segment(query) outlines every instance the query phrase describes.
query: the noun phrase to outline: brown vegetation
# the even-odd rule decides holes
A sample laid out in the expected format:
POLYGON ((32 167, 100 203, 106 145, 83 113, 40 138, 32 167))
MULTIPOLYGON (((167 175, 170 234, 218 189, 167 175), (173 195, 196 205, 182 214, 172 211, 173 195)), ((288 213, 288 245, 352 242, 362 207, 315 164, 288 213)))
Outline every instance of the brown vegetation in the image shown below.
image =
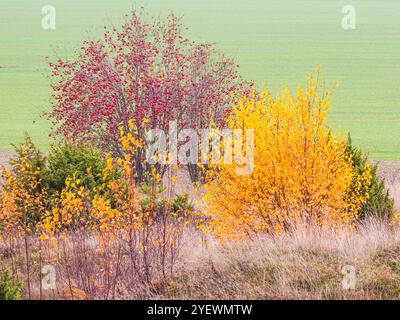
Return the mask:
MULTIPOLYGON (((256 239, 222 244, 210 238, 206 238, 191 228, 186 228, 183 243, 183 253, 178 262, 176 272, 164 282, 161 276, 150 283, 137 283, 133 287, 132 274, 127 273, 128 268, 121 264, 120 276, 124 281, 119 281, 115 291, 107 298, 127 299, 313 299, 400 299, 400 229, 378 220, 371 219, 358 226, 356 230, 338 230, 309 226, 300 226, 290 231, 277 236, 261 235, 256 239), (356 284, 354 290, 344 290, 342 286, 344 275, 342 271, 344 266, 353 266, 356 271, 356 284)), ((65 258, 58 259, 57 288, 53 291, 43 291, 43 298, 69 299, 72 295, 68 289, 68 282, 75 284, 82 281, 82 276, 97 282, 98 263, 102 258, 96 249, 96 240, 89 241, 84 251, 75 249, 72 244, 77 240, 70 237, 65 240, 65 258), (85 263, 83 270, 78 262, 85 263)), ((77 286, 73 286, 74 299, 104 299, 104 289, 100 286, 90 294, 77 286)), ((10 263, 10 257, 4 242, 0 247, 0 256, 3 263, 10 263)), ((20 249, 14 257, 14 264, 23 264, 23 243, 17 245, 20 249)), ((39 298, 39 282, 37 277, 33 279, 32 298, 39 298)), ((33 252, 33 269, 38 266, 38 253, 33 252)))

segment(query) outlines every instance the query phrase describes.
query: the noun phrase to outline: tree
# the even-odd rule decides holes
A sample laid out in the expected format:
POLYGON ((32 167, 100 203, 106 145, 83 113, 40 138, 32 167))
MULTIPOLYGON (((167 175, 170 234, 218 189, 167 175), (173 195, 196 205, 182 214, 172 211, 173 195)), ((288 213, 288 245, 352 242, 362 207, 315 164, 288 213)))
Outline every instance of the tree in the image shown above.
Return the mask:
MULTIPOLYGON (((229 109, 224 108, 230 100, 230 93, 240 91, 244 86, 237 72, 238 67, 233 61, 218 53, 213 45, 193 42, 183 36, 183 27, 176 15, 170 14, 165 21, 156 20, 151 23, 146 21, 144 10, 126 15, 126 21, 121 28, 105 28, 103 40, 88 40, 84 42, 76 57, 68 61, 60 58, 56 61, 50 62, 53 94, 51 111, 48 115, 53 125, 53 135, 60 135, 77 140, 90 141, 119 157, 124 156, 119 141, 120 126, 127 132, 130 131, 129 120, 133 120, 135 129, 131 133, 137 140, 144 141, 145 127, 157 128, 168 131, 169 121, 177 121, 178 131, 185 127, 192 128, 207 128, 211 123, 222 124, 229 109)), ((136 172, 140 181, 144 170, 145 145, 135 153, 136 172)))

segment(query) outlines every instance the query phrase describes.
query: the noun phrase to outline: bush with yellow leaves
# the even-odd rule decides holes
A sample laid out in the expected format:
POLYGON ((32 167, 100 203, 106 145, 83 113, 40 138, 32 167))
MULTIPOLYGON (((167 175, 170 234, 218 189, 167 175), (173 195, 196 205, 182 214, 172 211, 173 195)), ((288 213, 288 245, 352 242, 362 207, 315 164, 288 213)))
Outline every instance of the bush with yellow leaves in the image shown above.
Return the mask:
MULTIPOLYGON (((165 282, 173 273, 179 253, 184 230, 188 223, 193 223, 193 218, 197 216, 187 197, 183 196, 173 197, 172 180, 165 191, 160 175, 155 168, 149 172, 145 172, 145 183, 137 185, 136 150, 141 144, 129 133, 137 129, 130 120, 128 129, 121 128, 121 149, 124 155, 120 157, 105 156, 102 173, 96 176, 96 183, 88 184, 80 164, 80 170, 70 170, 75 173, 66 179, 61 190, 54 193, 49 202, 46 186, 42 184, 42 172, 46 170, 44 159, 40 158, 44 166, 33 165, 32 151, 36 151, 29 139, 21 148, 26 151, 22 152, 12 166, 12 170, 3 169, 3 183, 0 193, 0 238, 7 246, 7 251, 11 253, 10 266, 13 272, 18 274, 19 267, 13 258, 21 246, 17 244, 24 240, 25 245, 24 252, 26 264, 22 272, 26 279, 29 299, 31 295, 31 283, 38 280, 36 276, 44 263, 58 266, 62 281, 58 289, 66 297, 75 299, 95 296, 107 299, 115 297, 122 280, 127 288, 134 290, 139 286, 165 282), (121 270, 126 274, 122 279, 121 270)), ((40 285, 39 297, 43 297, 40 285)))
POLYGON ((254 170, 248 175, 240 176, 236 174, 236 165, 222 165, 209 173, 205 198, 211 218, 211 228, 220 237, 240 238, 258 232, 278 232, 299 221, 333 225, 353 222, 357 217, 361 207, 368 197, 368 191, 361 187, 369 185, 371 170, 367 170, 353 182, 354 172, 351 160, 346 152, 346 148, 343 137, 334 135, 328 125, 327 120, 331 93, 325 90, 318 82, 318 75, 310 75, 305 89, 298 87, 294 96, 287 87, 283 90, 280 96, 274 97, 267 91, 242 98, 236 105, 228 120, 229 129, 254 129, 254 170))
POLYGON ((46 211, 47 193, 42 187, 41 183, 45 164, 45 158, 41 152, 36 148, 26 133, 24 141, 21 145, 15 147, 16 155, 10 160, 11 170, 1 166, 0 177, 2 181, 0 188, 0 241, 7 245, 7 249, 10 253, 11 266, 11 270, 14 274, 17 263, 14 259, 14 252, 19 241, 23 241, 23 254, 25 261, 26 282, 27 293, 30 298, 31 292, 31 253, 32 245, 30 239, 36 232, 37 223, 41 220, 46 211))

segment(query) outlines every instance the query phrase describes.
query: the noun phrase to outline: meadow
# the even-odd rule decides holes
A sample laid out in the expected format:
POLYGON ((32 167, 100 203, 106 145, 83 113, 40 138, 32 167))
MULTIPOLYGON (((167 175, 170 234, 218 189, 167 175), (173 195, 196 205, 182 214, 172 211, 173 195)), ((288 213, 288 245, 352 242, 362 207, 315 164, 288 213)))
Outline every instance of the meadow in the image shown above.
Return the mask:
POLYGON ((400 66, 399 58, 400 44, 398 37, 400 30, 399 18, 400 2, 375 0, 351 1, 357 11, 357 26, 355 30, 345 30, 341 27, 342 7, 348 2, 339 0, 249 0, 244 3, 238 0, 199 1, 163 0, 140 1, 116 0, 52 0, 57 12, 57 28, 53 32, 41 29, 41 9, 48 1, 2 0, 0 14, 0 151, 10 151, 12 143, 21 142, 24 131, 28 131, 36 143, 44 149, 48 148, 49 124, 39 116, 49 108, 48 98, 50 94, 46 56, 53 56, 56 49, 62 57, 72 57, 82 38, 92 38, 101 33, 104 25, 120 24, 122 13, 145 5, 148 12, 156 16, 164 16, 172 10, 183 17, 183 22, 189 28, 186 34, 195 40, 215 42, 226 55, 234 57, 240 65, 240 72, 247 79, 255 80, 258 87, 268 87, 275 93, 285 84, 293 86, 318 64, 328 85, 339 85, 334 97, 331 119, 336 129, 350 131, 356 144, 369 152, 371 159, 398 159, 400 155, 400 90, 398 90, 400 66))

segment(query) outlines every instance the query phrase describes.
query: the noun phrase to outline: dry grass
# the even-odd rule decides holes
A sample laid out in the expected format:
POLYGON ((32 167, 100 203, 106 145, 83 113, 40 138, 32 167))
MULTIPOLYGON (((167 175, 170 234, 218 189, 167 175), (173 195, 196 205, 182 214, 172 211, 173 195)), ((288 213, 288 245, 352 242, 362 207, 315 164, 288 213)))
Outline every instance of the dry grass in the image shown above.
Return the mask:
MULTIPOLYGON (((104 259, 98 250, 98 245, 94 239, 88 238, 83 249, 76 246, 76 239, 66 239, 66 252, 54 251, 51 258, 57 271, 57 289, 48 291, 43 290, 42 299, 67 299, 71 297, 69 288, 70 284, 77 293, 75 298, 88 299, 400 299, 400 228, 378 220, 370 220, 351 230, 335 230, 310 226, 299 226, 291 231, 280 235, 265 235, 253 240, 222 244, 210 237, 206 237, 191 228, 186 230, 181 253, 175 266, 175 271, 165 279, 155 271, 151 283, 142 283, 132 274, 128 261, 122 258, 117 270, 113 267, 115 260, 105 264, 111 268, 106 273, 104 259), (353 266, 356 271, 356 290, 344 290, 342 286, 343 275, 342 268, 347 265, 353 266), (118 281, 115 288, 108 286, 107 276, 118 274, 118 281)), ((32 250, 31 256, 32 280, 32 298, 39 299, 39 258, 37 250, 32 250)), ((22 242, 13 258, 14 266, 18 271, 20 281, 25 281, 23 247, 22 242)), ((4 242, 0 246, 0 266, 10 266, 10 255, 4 242)), ((44 254, 42 264, 49 258, 44 254)), ((27 298, 26 289, 23 297, 27 298)))
POLYGON ((372 220, 362 224, 355 230, 345 230, 337 231, 307 226, 299 227, 292 231, 275 237, 266 236, 250 241, 222 245, 210 239, 201 245, 199 239, 191 239, 192 243, 188 247, 179 276, 171 280, 168 287, 158 296, 151 298, 186 299, 400 299, 400 229, 391 227, 382 221, 372 220), (342 268, 349 265, 356 269, 356 290, 344 290, 342 286, 343 275, 342 268))

